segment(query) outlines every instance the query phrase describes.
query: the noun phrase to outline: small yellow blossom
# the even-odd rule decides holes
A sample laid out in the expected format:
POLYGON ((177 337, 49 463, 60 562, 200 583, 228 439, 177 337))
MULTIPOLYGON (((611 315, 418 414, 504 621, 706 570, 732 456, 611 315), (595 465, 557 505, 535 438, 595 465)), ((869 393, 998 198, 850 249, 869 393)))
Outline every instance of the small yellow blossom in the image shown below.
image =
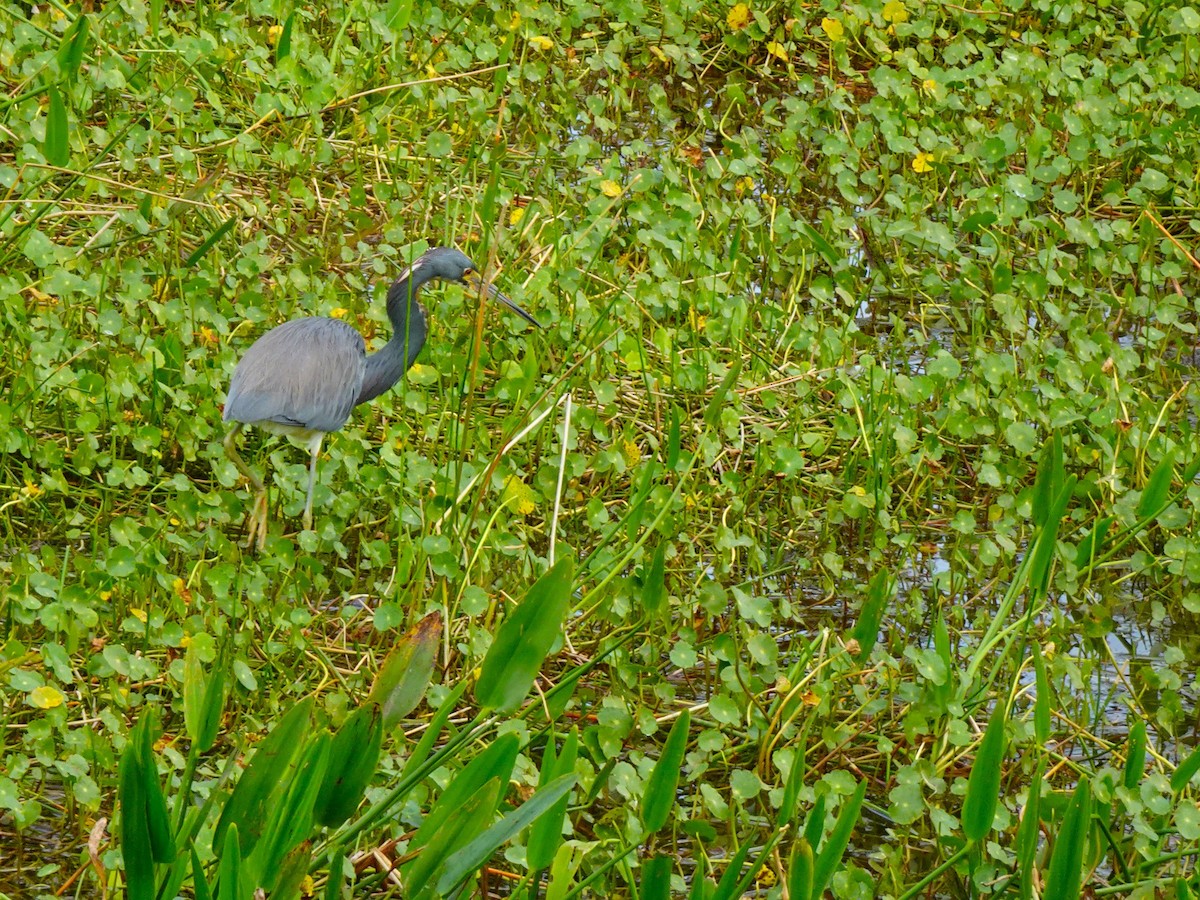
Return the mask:
POLYGON ((550 38, 543 35, 538 35, 530 38, 528 41, 538 49, 544 51, 549 50, 554 46, 554 42, 550 38))
POLYGON ((661 62, 665 64, 669 63, 669 58, 661 48, 656 45, 649 45, 650 52, 661 62))
POLYGON ((909 15, 905 5, 901 0, 890 0, 883 5, 882 13, 884 20, 890 23, 895 24, 907 21, 909 15))
POLYGON ((601 182, 600 187, 601 192, 607 197, 611 198, 615 198, 620 196, 622 192, 622 188, 617 182, 610 179, 606 179, 601 182))
POLYGON ((62 705, 65 701, 65 697, 61 691, 51 686, 43 685, 36 688, 29 694, 28 701, 31 705, 39 709, 51 709, 62 705))
POLYGON ((914 171, 918 173, 926 173, 932 171, 933 167, 930 162, 934 159, 933 154, 921 151, 914 158, 911 164, 914 171))
POLYGON ((21 492, 26 498, 35 498, 41 495, 43 491, 40 486, 36 485, 27 477, 21 492))
POLYGON ((337 319, 342 319, 348 314, 349 310, 342 307, 338 307, 330 310, 330 317, 337 319))
POLYGON ((627 438, 622 442, 621 451, 623 456, 628 467, 634 466, 641 458, 641 451, 637 443, 631 439, 627 438))
POLYGON ((99 597, 102 602, 107 602, 112 596, 112 591, 100 591, 99 597))
POLYGON ((744 194, 753 190, 755 186, 754 180, 749 176, 744 176, 735 183, 735 191, 738 196, 742 196, 744 194))
POLYGON ((519 224, 525 216, 525 208, 518 206, 512 209, 509 214, 509 224, 514 226, 519 224))
POLYGON ((201 326, 199 335, 202 343, 209 345, 215 345, 218 339, 216 334, 212 329, 207 326, 201 326))
POLYGON ((749 6, 745 3, 738 3, 730 9, 727 15, 727 25, 731 30, 736 31, 744 29, 749 23, 751 19, 751 12, 749 6))
POLYGON ((136 608, 130 608, 129 613, 143 623, 146 623, 148 618, 147 614, 144 609, 136 608))
POLYGON ((934 79, 930 78, 923 80, 921 87, 927 92, 932 93, 937 90, 938 84, 934 79))
POLYGON ((520 13, 514 11, 511 19, 507 26, 506 26, 508 30, 516 30, 519 26, 522 20, 520 13))
POLYGON ((268 43, 272 46, 276 45, 282 33, 282 25, 275 24, 268 27, 267 38, 268 43))
POLYGON ((787 51, 781 43, 775 41, 771 41, 766 44, 766 49, 769 54, 776 57, 784 62, 788 61, 789 57, 787 51))
POLYGON ((824 17, 821 22, 821 27, 829 39, 834 42, 843 41, 845 36, 844 28, 841 22, 836 18, 824 17))

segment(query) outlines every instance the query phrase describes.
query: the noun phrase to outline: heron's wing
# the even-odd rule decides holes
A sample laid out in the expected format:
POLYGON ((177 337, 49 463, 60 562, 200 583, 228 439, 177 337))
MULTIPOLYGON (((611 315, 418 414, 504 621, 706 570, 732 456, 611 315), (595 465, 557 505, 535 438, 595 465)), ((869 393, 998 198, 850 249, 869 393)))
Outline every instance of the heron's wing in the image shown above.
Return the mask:
POLYGON ((362 336, 347 323, 328 318, 306 318, 287 322, 267 332, 248 349, 235 370, 224 409, 224 420, 248 423, 270 423, 323 432, 337 431, 345 424, 354 405, 363 379, 365 348, 362 336))

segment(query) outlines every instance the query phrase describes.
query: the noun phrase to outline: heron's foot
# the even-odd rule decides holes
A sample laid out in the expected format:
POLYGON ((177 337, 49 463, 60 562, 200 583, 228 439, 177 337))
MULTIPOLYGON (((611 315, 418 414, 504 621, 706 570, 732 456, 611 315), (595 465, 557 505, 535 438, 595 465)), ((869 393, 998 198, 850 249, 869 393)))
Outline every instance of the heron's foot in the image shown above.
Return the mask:
POLYGON ((247 549, 257 546, 258 551, 264 550, 268 527, 268 500, 266 490, 256 493, 254 505, 250 514, 247 532, 247 549))

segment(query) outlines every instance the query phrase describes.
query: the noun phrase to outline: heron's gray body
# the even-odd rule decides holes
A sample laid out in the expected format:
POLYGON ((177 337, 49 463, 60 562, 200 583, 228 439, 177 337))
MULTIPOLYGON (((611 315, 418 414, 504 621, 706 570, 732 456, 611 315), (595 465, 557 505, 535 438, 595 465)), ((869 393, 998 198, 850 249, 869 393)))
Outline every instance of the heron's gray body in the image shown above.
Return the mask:
MULTIPOLYGON (((223 413, 223 421, 235 423, 225 439, 226 452, 242 474, 249 478, 259 492, 251 522, 251 541, 257 529, 261 546, 266 535, 266 490, 262 480, 245 465, 234 447, 237 436, 247 424, 290 437, 306 445, 311 454, 309 486, 304 516, 306 528, 310 527, 316 464, 324 434, 342 429, 355 406, 373 399, 391 388, 414 363, 424 344, 428 329, 427 313, 415 297, 421 285, 436 278, 483 285, 470 259, 454 248, 431 248, 393 282, 387 294, 387 312, 394 331, 385 347, 368 357, 362 336, 350 325, 331 318, 307 318, 289 321, 268 331, 247 350, 233 374, 223 413)), ((538 322, 488 284, 487 290, 534 325, 538 322)))

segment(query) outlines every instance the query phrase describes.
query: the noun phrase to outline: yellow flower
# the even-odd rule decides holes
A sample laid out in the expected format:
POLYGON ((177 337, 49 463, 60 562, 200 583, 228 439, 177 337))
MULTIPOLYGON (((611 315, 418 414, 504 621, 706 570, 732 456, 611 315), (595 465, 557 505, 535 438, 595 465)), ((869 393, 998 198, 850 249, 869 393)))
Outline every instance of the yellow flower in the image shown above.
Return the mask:
POLYGON ((509 214, 509 225, 518 225, 524 217, 525 213, 525 208, 519 206, 512 209, 509 214))
POLYGON ((507 26, 508 30, 516 30, 519 26, 522 20, 519 12, 513 12, 512 18, 507 26))
POLYGON ((661 48, 656 45, 650 45, 649 50, 659 61, 665 64, 669 63, 669 58, 661 48))
POLYGON ((28 702, 33 706, 39 709, 51 709, 62 705, 65 701, 65 697, 61 691, 51 686, 42 685, 29 693, 28 702))
POLYGON ((554 45, 553 41, 548 37, 541 35, 530 37, 529 42, 538 49, 543 51, 551 49, 554 45))
POLYGON ((771 41, 766 44, 766 49, 769 54, 774 56, 783 61, 788 61, 789 57, 787 51, 781 43, 775 41, 771 41))
POLYGON ((43 493, 42 489, 28 478, 26 478, 24 486, 21 491, 24 496, 30 498, 35 498, 39 496, 43 493))
POLYGON ((526 516, 537 508, 533 490, 518 477, 510 474, 505 481, 501 501, 503 505, 511 506, 518 515, 526 516))
POLYGON ((348 314, 349 310, 342 307, 338 307, 330 310, 330 317, 337 319, 342 319, 348 314))
POLYGON ((883 5, 882 14, 885 21, 894 24, 906 21, 909 17, 908 12, 902 0, 891 0, 883 5))
POLYGON ((923 90, 931 93, 937 90, 938 84, 934 79, 930 78, 924 80, 921 86, 923 90))
POLYGON ((615 181, 607 179, 601 182, 600 187, 601 192, 607 197, 614 198, 620 196, 623 190, 619 184, 615 181))
POLYGON ((753 191, 755 184, 753 179, 749 176, 744 176, 735 183, 735 191, 738 196, 741 196, 747 192, 753 191))
POLYGON ((751 12, 749 6, 745 3, 738 3, 730 9, 727 15, 727 24, 730 29, 734 31, 742 30, 749 24, 751 17, 751 12))
POLYGON ((631 439, 627 438, 622 442, 621 451, 623 456, 628 467, 634 466, 641 458, 641 452, 637 443, 631 439))
POLYGON ((918 173, 926 173, 932 171, 933 167, 930 161, 934 159, 933 154, 921 151, 914 158, 911 164, 914 171, 918 173))
POLYGON ((144 609, 137 608, 130 608, 129 613, 143 623, 146 623, 148 616, 144 609))
POLYGON ((822 19, 821 26, 822 29, 831 41, 836 42, 844 40, 844 28, 841 22, 834 18, 826 17, 822 19))
POLYGON ((267 38, 268 43, 272 46, 276 45, 282 32, 282 25, 275 24, 268 27, 267 38))

